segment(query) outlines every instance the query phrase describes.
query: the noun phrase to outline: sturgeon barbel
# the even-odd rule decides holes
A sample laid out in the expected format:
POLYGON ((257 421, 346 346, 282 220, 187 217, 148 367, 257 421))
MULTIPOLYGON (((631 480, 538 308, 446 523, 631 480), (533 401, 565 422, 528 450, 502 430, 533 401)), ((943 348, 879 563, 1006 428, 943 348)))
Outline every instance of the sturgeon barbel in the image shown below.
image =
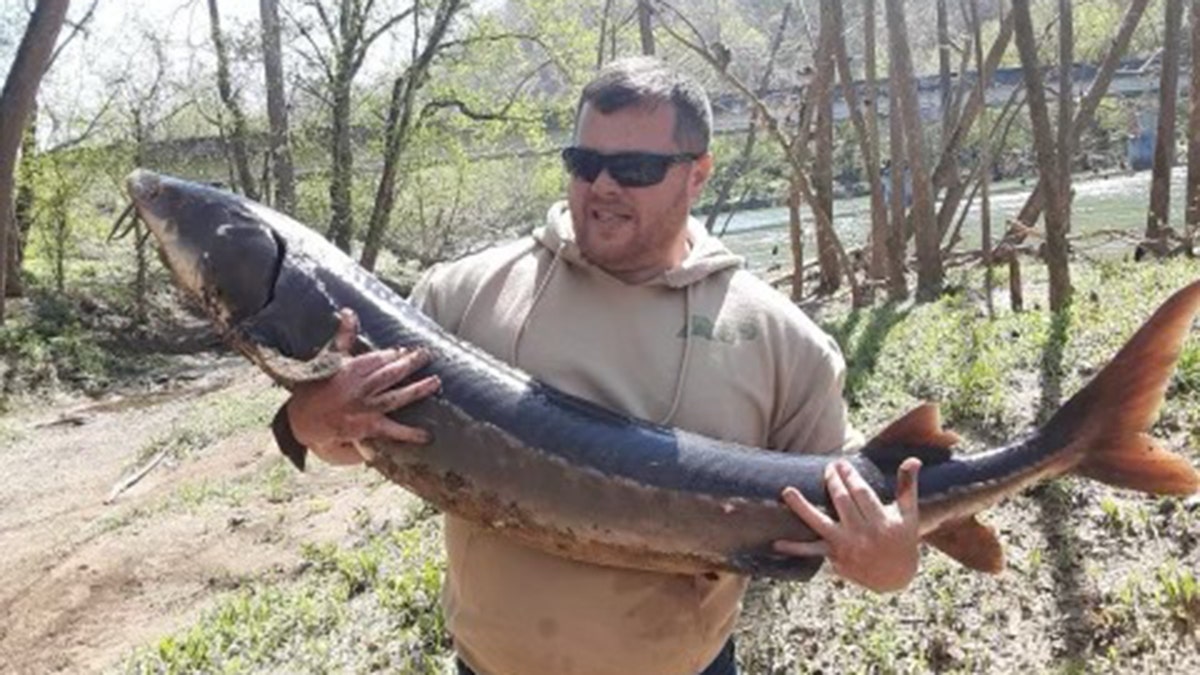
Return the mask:
MULTIPOLYGON (((775 540, 811 541, 819 538, 779 500, 784 486, 795 486, 815 505, 833 514, 822 476, 831 456, 782 453, 739 445, 623 416, 553 389, 446 332, 318 234, 286 216, 228 192, 140 170, 126 178, 137 211, 153 233, 178 285, 198 300, 225 339, 284 387, 328 375, 338 310, 351 307, 359 317, 359 348, 426 348, 434 358, 418 376, 436 374, 442 380, 440 393, 392 414, 397 421, 431 430, 434 441, 425 447, 370 440, 364 452, 371 467, 445 511, 508 534, 539 549, 587 562, 677 573, 718 571, 806 580, 819 569, 822 559, 781 556, 771 549, 775 540)), ((1163 448, 1147 431, 1156 417, 1182 345, 1200 305, 1200 281, 1169 298, 1104 369, 1033 434, 1003 447, 967 456, 951 455, 958 438, 941 427, 936 407, 924 404, 887 427, 849 460, 884 502, 893 502, 897 467, 908 456, 920 458, 920 531, 924 540, 971 568, 995 572, 1003 567, 1002 549, 993 531, 976 520, 977 513, 1032 484, 1071 472, 1112 485, 1163 495, 1188 495, 1200 490, 1200 476, 1189 462, 1163 448)))

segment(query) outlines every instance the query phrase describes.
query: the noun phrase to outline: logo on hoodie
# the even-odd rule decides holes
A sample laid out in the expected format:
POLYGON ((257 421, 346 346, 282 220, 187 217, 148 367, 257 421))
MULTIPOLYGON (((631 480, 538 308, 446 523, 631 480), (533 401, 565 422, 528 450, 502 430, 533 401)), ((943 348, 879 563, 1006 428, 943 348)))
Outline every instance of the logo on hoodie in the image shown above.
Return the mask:
POLYGON ((696 337, 731 345, 740 342, 752 341, 759 337, 759 328, 752 320, 731 321, 715 321, 710 317, 698 314, 691 314, 688 324, 677 333, 677 338, 696 337))

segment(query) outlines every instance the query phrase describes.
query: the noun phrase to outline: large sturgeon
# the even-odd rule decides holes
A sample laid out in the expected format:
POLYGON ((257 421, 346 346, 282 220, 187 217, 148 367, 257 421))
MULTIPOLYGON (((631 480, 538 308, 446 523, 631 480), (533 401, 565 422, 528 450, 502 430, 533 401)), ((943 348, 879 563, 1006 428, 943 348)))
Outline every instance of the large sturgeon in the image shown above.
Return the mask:
MULTIPOLYGON (((804 580, 816 573, 822 559, 782 557, 771 550, 774 540, 812 541, 818 537, 779 501, 784 486, 797 486, 812 503, 832 513, 822 477, 830 456, 768 452, 626 417, 553 389, 446 332, 320 236, 279 212, 223 191, 141 170, 130 174, 126 185, 138 212, 154 234, 177 284, 199 301, 226 339, 285 388, 327 374, 336 311, 349 306, 359 317, 361 348, 424 347, 435 355, 425 372, 441 377, 441 393, 394 414, 397 421, 430 429, 434 439, 430 446, 414 447, 387 441, 371 442, 365 452, 372 468, 446 511, 499 530, 541 549, 588 562, 691 574, 715 570, 804 580)), ((924 540, 973 569, 997 572, 1004 563, 995 532, 975 520, 977 513, 1031 484, 1068 473, 1154 494, 1187 495, 1200 490, 1200 476, 1186 460, 1166 450, 1147 433, 1158 412, 1183 341, 1200 306, 1200 281, 1167 300, 1097 376, 1030 436, 1004 447, 968 456, 952 456, 958 437, 941 428, 936 407, 924 404, 890 425, 849 460, 884 501, 893 501, 897 466, 906 456, 920 457, 920 530, 924 540)))

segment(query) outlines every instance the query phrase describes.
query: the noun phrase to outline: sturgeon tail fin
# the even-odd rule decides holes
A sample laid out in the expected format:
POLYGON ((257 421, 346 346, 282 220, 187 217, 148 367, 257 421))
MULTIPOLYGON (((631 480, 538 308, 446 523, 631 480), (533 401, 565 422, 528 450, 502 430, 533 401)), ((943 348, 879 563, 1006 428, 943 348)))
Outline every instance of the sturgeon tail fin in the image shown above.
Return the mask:
POLYGON ((1066 447, 1063 457, 1072 459, 1072 465, 1062 469, 1115 486, 1161 495, 1187 495, 1200 491, 1200 473, 1184 458, 1165 449, 1147 432, 1156 420, 1184 341, 1200 308, 1200 282, 1195 282, 1175 293, 1152 315, 1100 372, 1053 415, 1040 432, 1046 442, 1066 447))

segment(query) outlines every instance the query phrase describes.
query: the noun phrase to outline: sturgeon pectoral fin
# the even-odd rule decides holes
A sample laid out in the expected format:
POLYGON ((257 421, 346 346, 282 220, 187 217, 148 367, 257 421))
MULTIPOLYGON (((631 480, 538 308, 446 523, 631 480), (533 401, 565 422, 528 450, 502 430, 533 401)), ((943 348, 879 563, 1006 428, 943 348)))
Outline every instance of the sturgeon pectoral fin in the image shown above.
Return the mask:
POLYGON ((289 389, 298 384, 326 379, 336 373, 344 357, 342 354, 328 349, 323 350, 310 360, 299 360, 288 357, 272 349, 256 346, 255 355, 251 357, 262 370, 267 373, 279 384, 289 389))
POLYGON ((973 516, 966 519, 948 522, 924 537, 924 541, 971 569, 991 573, 998 573, 1003 570, 1004 560, 1002 547, 992 528, 982 524, 973 516))

